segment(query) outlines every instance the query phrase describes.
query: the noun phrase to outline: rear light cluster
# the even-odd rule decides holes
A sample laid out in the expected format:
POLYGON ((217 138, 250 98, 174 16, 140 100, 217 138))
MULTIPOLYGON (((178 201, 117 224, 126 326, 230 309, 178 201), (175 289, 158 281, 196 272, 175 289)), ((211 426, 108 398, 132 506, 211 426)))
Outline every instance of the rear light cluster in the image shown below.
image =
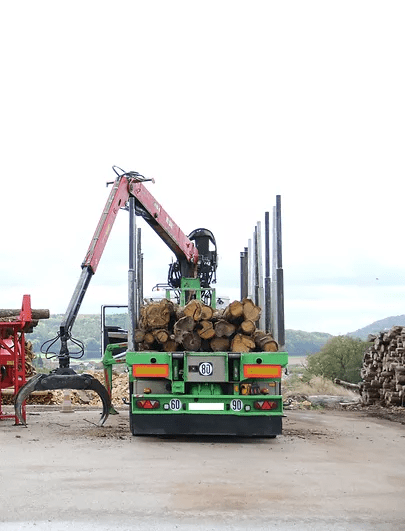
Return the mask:
POLYGON ((245 378, 281 378, 281 366, 277 365, 263 364, 245 364, 243 367, 243 373, 245 378))
POLYGON ((155 409, 159 408, 160 404, 161 403, 157 400, 137 400, 136 403, 137 408, 142 409, 155 409))
POLYGON ((266 410, 274 410, 278 408, 278 404, 276 401, 264 400, 262 401, 255 401, 253 405, 255 409, 263 411, 266 410))
POLYGON ((132 367, 132 373, 133 377, 138 378, 148 378, 152 377, 163 378, 167 378, 169 375, 169 364, 159 364, 155 363, 153 364, 134 364, 132 367))

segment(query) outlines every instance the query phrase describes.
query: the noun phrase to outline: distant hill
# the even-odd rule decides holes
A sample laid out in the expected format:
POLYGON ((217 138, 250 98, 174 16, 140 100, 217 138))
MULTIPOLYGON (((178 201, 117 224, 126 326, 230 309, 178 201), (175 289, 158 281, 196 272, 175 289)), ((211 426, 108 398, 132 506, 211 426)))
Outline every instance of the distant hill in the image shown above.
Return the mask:
MULTIPOLYGON (((290 356, 304 356, 313 353, 319 352, 324 345, 334 336, 330 334, 319 332, 307 332, 299 330, 286 329, 286 350, 290 356)), ((74 338, 78 338, 85 343, 86 357, 101 357, 100 332, 100 314, 87 315, 79 314, 73 329, 74 338)), ((34 351, 38 353, 43 342, 52 338, 57 334, 63 315, 51 315, 50 319, 46 320, 41 320, 33 333, 26 337, 33 343, 34 351)), ((365 340, 369 334, 376 334, 386 329, 389 330, 393 325, 405 326, 405 315, 393 316, 374 322, 363 328, 347 334, 348 336, 365 340)), ((126 317, 121 314, 109 317, 109 324, 116 324, 127 328, 121 321, 126 317)), ((56 345, 56 351, 59 351, 56 345)))
POLYGON ((405 315, 400 315, 398 316, 391 316, 374 322, 367 326, 347 334, 348 336, 358 338, 362 340, 367 340, 367 336, 370 334, 377 334, 382 331, 391 329, 394 326, 405 326, 405 315))
POLYGON ((299 330, 286 329, 286 350, 290 356, 303 356, 314 353, 319 352, 322 347, 327 343, 327 341, 333 337, 331 334, 319 332, 307 332, 299 330))

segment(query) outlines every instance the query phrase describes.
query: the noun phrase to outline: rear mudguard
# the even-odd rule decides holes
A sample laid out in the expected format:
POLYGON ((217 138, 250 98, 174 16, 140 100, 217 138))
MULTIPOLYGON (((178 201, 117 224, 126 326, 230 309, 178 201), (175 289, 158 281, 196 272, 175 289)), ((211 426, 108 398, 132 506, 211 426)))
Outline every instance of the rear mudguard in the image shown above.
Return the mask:
POLYGON ((89 374, 77 374, 71 369, 61 369, 59 368, 49 374, 39 374, 30 379, 17 393, 14 404, 16 416, 22 424, 26 425, 22 413, 22 406, 27 397, 34 391, 41 391, 63 389, 91 390, 97 393, 102 401, 103 409, 99 423, 99 426, 102 426, 108 418, 111 405, 111 400, 108 392, 101 382, 89 374))

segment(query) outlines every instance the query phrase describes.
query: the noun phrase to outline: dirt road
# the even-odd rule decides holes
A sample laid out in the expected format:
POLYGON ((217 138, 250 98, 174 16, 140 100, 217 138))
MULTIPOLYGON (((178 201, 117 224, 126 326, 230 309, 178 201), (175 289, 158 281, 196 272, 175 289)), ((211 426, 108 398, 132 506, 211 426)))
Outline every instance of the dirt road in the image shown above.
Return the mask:
POLYGON ((0 502, 0 531, 35 530, 45 531, 72 530, 82 531, 105 530, 240 530, 245 529, 312 530, 405 530, 405 424, 367 417, 361 412, 288 410, 283 435, 273 440, 259 439, 255 440, 216 438, 181 439, 135 438, 129 433, 126 411, 109 418, 104 428, 97 428, 98 410, 81 410, 65 414, 49 406, 46 411, 31 406, 28 418, 29 427, 14 426, 12 421, 1 421, 0 426, 0 502))

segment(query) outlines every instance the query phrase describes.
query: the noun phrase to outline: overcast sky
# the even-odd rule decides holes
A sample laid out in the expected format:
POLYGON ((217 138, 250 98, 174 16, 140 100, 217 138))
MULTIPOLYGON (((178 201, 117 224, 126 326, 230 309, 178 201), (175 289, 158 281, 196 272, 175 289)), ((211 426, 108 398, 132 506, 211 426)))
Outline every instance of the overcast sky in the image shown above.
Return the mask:
MULTIPOLYGON (((33 307, 64 313, 81 271, 80 266, 109 193, 105 183, 114 179, 112 164, 156 180, 147 187, 185 233, 204 226, 215 233, 219 253, 218 294, 239 299, 239 257, 265 211, 271 211, 278 193, 282 200, 286 328, 344 334, 387 316, 405 314, 405 206, 404 181, 405 67, 405 4, 401 1, 189 1, 38 1, 0 2, 1 85, 0 162, 2 188, 0 214, 3 233, 0 267, 0 308, 19 307, 24 293, 31 294, 33 307)), ((82 305, 81 313, 99 313, 101 304, 126 304, 127 292, 128 245, 126 212, 120 212, 103 258, 82 305)), ((146 293, 158 282, 165 282, 172 254, 147 225, 142 225, 146 293)))

